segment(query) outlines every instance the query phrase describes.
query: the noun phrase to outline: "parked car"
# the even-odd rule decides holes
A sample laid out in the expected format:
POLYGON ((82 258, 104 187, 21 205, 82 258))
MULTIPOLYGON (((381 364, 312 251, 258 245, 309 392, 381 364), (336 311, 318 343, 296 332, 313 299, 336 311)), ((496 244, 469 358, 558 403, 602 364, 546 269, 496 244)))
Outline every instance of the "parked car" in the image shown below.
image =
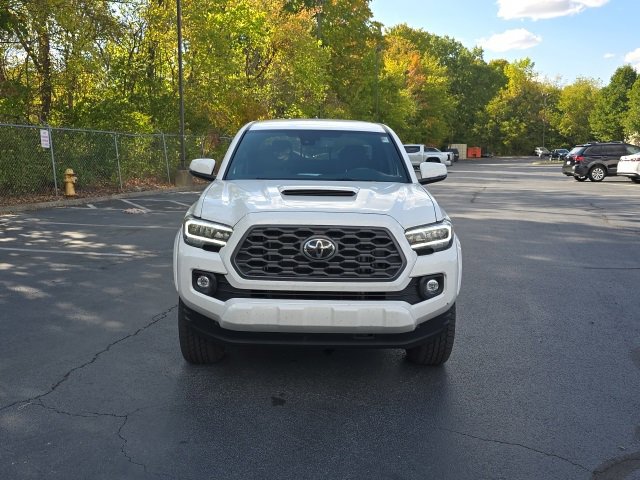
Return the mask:
POLYGON ((450 167, 453 154, 449 152, 442 152, 434 147, 430 147, 420 144, 404 144, 404 148, 408 155, 415 170, 418 169, 421 163, 426 162, 442 163, 450 167))
POLYGON ((540 158, 544 156, 549 156, 551 152, 545 147, 536 147, 534 151, 535 155, 536 155, 540 158))
POLYGON ((459 159, 459 150, 456 148, 448 148, 443 151, 453 154, 452 162, 457 162, 459 159))
POLYGON ((578 181, 585 181, 587 178, 595 183, 601 181, 607 176, 615 176, 617 173, 617 167, 621 156, 633 154, 640 152, 640 147, 622 142, 592 142, 574 147, 566 157, 562 169, 564 175, 571 176, 578 181))
POLYGON ((385 125, 357 121, 329 120, 273 120, 248 123, 236 134, 216 174, 216 161, 210 158, 194 159, 189 166, 191 174, 212 182, 189 209, 175 238, 173 260, 175 285, 178 295, 178 333, 182 355, 188 363, 203 364, 221 361, 228 345, 252 344, 371 348, 403 348, 409 360, 420 365, 440 365, 449 358, 455 337, 456 303, 461 281, 461 248, 449 218, 423 186, 447 178, 447 167, 440 163, 421 162, 419 180, 398 136, 385 125))
POLYGON ((562 148, 563 149, 555 149, 551 151, 550 156, 551 159, 557 158, 558 159, 563 159, 568 155, 569 151, 570 150, 566 149, 562 148))
POLYGON ((621 157, 618 163, 617 171, 617 175, 629 177, 632 181, 636 183, 640 183, 640 152, 632 155, 626 155, 621 157))

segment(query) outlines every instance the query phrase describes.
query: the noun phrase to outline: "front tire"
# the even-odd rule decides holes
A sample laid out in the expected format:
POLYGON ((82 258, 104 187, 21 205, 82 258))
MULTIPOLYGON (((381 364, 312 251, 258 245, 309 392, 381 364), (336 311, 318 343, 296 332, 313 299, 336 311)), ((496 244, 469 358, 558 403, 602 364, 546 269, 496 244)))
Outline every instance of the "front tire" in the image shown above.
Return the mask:
POLYGON ((588 176, 590 181, 597 182, 599 182, 603 180, 606 175, 606 171, 605 168, 599 165, 596 165, 590 169, 588 176))
POLYGON ((441 365, 447 361, 450 356, 453 347, 455 335, 456 311, 455 303, 449 311, 444 314, 448 323, 444 330, 434 337, 422 344, 412 348, 406 349, 407 359, 414 364, 436 366, 441 365))
POLYGON ((188 363, 201 365, 217 363, 224 357, 225 353, 224 347, 214 343, 197 332, 186 318, 186 307, 180 298, 178 312, 178 322, 179 340, 182 356, 188 363))

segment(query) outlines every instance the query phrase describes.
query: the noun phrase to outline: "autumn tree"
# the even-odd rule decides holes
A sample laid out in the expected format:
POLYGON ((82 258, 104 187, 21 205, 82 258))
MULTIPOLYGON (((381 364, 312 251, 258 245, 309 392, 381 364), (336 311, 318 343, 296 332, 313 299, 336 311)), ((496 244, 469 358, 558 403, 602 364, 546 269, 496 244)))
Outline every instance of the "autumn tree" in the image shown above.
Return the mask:
POLYGON ((448 129, 446 137, 449 143, 456 142, 473 144, 482 142, 477 134, 478 121, 487 104, 497 93, 500 88, 507 82, 502 70, 490 67, 484 60, 482 50, 478 48, 470 50, 465 47, 459 42, 447 36, 442 37, 419 29, 410 28, 405 23, 391 28, 389 34, 399 36, 408 40, 415 46, 421 54, 430 58, 446 70, 447 80, 446 96, 448 129))
POLYGON ((504 73, 508 80, 507 85, 500 90, 496 97, 489 102, 486 109, 486 125, 484 133, 491 148, 499 153, 508 154, 520 154, 531 153, 535 146, 541 143, 545 116, 545 92, 541 85, 535 79, 534 65, 530 59, 526 58, 504 65, 504 73))

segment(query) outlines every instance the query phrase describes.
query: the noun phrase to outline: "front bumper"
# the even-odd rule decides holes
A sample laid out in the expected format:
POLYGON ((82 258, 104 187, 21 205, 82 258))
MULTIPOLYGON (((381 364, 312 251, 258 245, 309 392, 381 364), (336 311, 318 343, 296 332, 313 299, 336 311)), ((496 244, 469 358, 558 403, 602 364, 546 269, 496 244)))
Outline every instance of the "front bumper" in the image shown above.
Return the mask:
POLYGON ((450 249, 418 257, 411 249, 404 251, 408 263, 400 277, 392 282, 308 282, 244 280, 235 273, 228 257, 229 245, 218 252, 211 252, 185 244, 179 231, 175 241, 174 256, 174 279, 179 297, 187 308, 203 317, 199 322, 209 323, 214 330, 220 329, 237 332, 273 333, 356 334, 401 334, 414 331, 418 326, 447 312, 453 305, 459 292, 461 275, 461 259, 460 244, 456 236, 450 249), (234 288, 272 292, 317 292, 336 291, 359 292, 399 292, 406 288, 413 278, 440 274, 444 275, 444 285, 441 293, 435 297, 415 304, 394 300, 319 300, 315 298, 233 298, 222 301, 199 292, 193 288, 192 275, 194 269, 223 275, 234 288))
POLYGON ((401 333, 378 333, 374 334, 340 333, 279 332, 261 332, 233 330, 221 327, 219 323, 187 307, 184 303, 180 302, 180 315, 201 335, 223 345, 252 345, 297 346, 355 348, 410 348, 426 342, 429 338, 438 334, 447 328, 449 322, 447 312, 419 325, 413 331, 401 333))

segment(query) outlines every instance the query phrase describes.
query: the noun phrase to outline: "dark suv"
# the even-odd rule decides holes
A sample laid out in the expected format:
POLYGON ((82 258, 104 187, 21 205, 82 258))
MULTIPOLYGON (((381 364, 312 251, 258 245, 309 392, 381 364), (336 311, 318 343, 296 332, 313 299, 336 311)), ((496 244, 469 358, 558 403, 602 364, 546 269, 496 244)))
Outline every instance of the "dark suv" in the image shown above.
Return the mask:
POLYGON ((563 174, 574 177, 578 181, 585 181, 588 177, 590 181, 598 182, 602 180, 607 176, 614 176, 617 172, 617 165, 621 156, 640 152, 640 147, 622 142, 594 142, 576 146, 566 155, 562 170, 563 174))

